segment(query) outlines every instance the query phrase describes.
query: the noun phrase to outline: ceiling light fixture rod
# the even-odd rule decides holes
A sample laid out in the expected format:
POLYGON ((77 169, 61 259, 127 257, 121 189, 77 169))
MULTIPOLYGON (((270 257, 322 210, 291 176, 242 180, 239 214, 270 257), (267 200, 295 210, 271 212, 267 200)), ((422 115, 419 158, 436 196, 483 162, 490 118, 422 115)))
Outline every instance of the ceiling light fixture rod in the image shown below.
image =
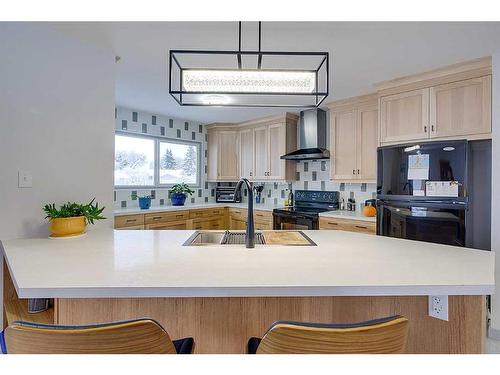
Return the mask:
POLYGON ((258 40, 259 38, 258 47, 259 54, 258 57, 258 67, 259 71, 261 69, 262 55, 260 52, 261 52, 261 21, 259 21, 258 24, 258 40))
POLYGON ((238 63, 238 68, 241 69, 241 27, 242 23, 243 22, 239 21, 239 33, 238 31, 239 39, 239 54, 237 55, 238 63))

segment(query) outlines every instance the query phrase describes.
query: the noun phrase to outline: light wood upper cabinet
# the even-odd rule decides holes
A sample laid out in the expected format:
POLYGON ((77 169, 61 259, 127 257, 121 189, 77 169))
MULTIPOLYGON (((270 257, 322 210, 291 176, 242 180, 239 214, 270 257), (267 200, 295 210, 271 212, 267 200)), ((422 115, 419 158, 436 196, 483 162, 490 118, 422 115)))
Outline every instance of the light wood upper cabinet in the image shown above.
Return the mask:
POLYGON ((297 126, 298 116, 290 113, 285 113, 281 115, 244 122, 237 125, 219 124, 208 125, 208 180, 213 181, 237 181, 241 177, 256 181, 270 180, 275 181, 291 181, 295 179, 296 161, 281 160, 281 156, 297 149, 297 126))
POLYGON ((444 67, 429 71, 374 84, 378 91, 379 101, 379 141, 381 145, 399 144, 423 140, 478 139, 486 139, 491 138, 491 56, 477 59, 444 67))
POLYGON ((372 106, 362 107, 357 110, 357 131, 356 140, 357 172, 358 179, 365 180, 375 181, 377 177, 377 138, 378 112, 377 107, 374 103, 372 106))
POLYGON ((491 133, 491 76, 485 76, 436 86, 430 88, 430 114, 431 138, 485 134, 491 133))
POLYGON ((218 178, 218 161, 219 147, 217 131, 214 129, 209 129, 207 132, 207 179, 210 181, 216 181, 218 178))
POLYGON ((233 181, 239 179, 239 135, 237 131, 213 128, 209 129, 207 134, 208 138, 207 147, 208 148, 207 155, 207 173, 209 181, 225 181, 223 180, 233 181))
POLYGON ((267 179, 267 175, 269 167, 269 130, 268 126, 261 126, 263 127, 254 128, 254 166, 255 174, 254 179, 260 180, 267 179))
POLYGON ((429 88, 422 89, 391 95, 380 97, 380 143, 396 142, 400 142, 425 139, 429 137, 429 88))
POLYGON ((267 178, 272 180, 281 179, 285 179, 285 160, 279 158, 286 153, 286 123, 281 123, 279 124, 273 124, 269 126, 269 165, 268 169, 267 178))
POLYGON ((253 128, 248 129, 244 129, 239 132, 240 140, 240 173, 241 177, 250 179, 254 177, 254 137, 253 128))
POLYGON ((356 171, 357 167, 356 158, 356 114, 354 109, 349 110, 336 113, 332 111, 331 120, 331 146, 332 179, 337 180, 348 180, 356 178, 356 171))
POLYGON ((238 141, 239 136, 237 131, 219 131, 219 158, 218 162, 219 166, 219 175, 218 179, 227 180, 233 180, 239 178, 238 156, 238 141))
POLYGON ((329 104, 330 112, 330 123, 331 179, 341 181, 355 181, 372 182, 376 180, 376 171, 378 118, 377 99, 376 95, 367 95, 334 102, 329 104))

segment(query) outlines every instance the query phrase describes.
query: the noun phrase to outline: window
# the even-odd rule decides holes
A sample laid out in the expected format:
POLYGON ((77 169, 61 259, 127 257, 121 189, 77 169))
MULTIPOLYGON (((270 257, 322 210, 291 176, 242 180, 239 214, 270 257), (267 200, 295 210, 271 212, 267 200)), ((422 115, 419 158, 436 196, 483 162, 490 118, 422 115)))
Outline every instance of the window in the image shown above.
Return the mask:
POLYGON ((155 153, 155 140, 148 138, 136 137, 120 135, 115 135, 115 186, 151 186, 155 185, 154 175, 155 153))
POLYGON ((197 185, 198 169, 198 150, 194 145, 160 141, 159 144, 159 184, 173 184, 182 181, 190 184, 197 185))
POLYGON ((153 187, 170 186, 176 183, 183 182, 193 186, 199 186, 200 180, 200 153, 201 145, 197 142, 171 140, 146 136, 136 136, 117 132, 115 136, 115 187, 153 187))

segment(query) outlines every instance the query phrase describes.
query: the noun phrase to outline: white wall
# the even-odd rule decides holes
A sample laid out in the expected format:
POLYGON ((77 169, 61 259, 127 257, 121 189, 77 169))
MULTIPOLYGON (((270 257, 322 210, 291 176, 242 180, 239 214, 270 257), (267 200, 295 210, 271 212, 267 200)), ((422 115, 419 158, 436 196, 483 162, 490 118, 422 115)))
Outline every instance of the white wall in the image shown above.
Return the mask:
POLYGON ((493 77, 492 94, 492 126, 493 130, 492 149, 492 200, 491 243, 492 251, 496 252, 496 293, 492 298, 492 303, 491 326, 490 335, 500 340, 500 247, 500 231, 497 229, 500 228, 500 196, 494 193, 497 189, 494 188, 500 186, 500 50, 492 55, 492 73, 493 77))
POLYGON ((102 222, 98 226, 109 226, 112 221, 113 195, 114 67, 114 57, 111 51, 102 50, 56 31, 44 24, 0 23, 0 44, 2 52, 0 65, 0 240, 11 238, 44 236, 48 234, 42 206, 46 203, 62 203, 69 200, 86 202, 95 196, 100 204, 106 206, 105 216, 112 219, 102 222), (17 188, 17 170, 28 170, 33 172, 33 188, 17 188))

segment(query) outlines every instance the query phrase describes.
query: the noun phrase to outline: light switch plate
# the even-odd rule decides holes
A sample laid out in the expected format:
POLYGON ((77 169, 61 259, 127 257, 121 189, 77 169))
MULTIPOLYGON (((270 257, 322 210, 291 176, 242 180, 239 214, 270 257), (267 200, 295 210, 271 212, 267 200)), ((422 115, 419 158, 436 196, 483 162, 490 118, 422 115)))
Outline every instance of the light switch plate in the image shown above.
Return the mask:
POLYGON ((18 173, 18 187, 21 188, 31 188, 33 185, 33 179, 31 171, 25 171, 19 170, 18 173))

